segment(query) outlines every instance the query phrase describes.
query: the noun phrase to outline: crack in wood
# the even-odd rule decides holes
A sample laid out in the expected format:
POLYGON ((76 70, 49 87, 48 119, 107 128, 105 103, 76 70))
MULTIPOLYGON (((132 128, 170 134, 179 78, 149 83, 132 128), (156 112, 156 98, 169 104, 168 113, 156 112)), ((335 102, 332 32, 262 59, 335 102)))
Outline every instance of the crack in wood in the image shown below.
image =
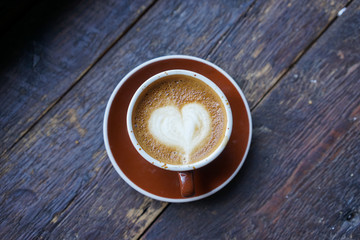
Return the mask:
POLYGON ((159 213, 153 220, 144 230, 136 239, 137 240, 142 239, 142 238, 145 234, 151 227, 156 221, 165 211, 170 205, 170 203, 164 203, 165 206, 164 207, 159 213))

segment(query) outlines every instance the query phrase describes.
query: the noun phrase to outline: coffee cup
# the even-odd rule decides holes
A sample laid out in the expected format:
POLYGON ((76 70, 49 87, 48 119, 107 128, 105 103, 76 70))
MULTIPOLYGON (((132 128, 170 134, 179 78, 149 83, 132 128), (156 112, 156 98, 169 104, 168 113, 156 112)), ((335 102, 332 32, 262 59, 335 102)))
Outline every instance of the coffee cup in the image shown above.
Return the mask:
POLYGON ((127 113, 127 130, 132 144, 141 156, 150 163, 165 170, 177 172, 179 177, 180 190, 182 197, 191 197, 195 192, 193 178, 193 170, 206 166, 219 156, 224 149, 230 137, 232 129, 232 114, 230 105, 225 95, 216 84, 209 79, 202 75, 188 70, 176 69, 159 73, 149 78, 137 89, 130 102, 127 113))

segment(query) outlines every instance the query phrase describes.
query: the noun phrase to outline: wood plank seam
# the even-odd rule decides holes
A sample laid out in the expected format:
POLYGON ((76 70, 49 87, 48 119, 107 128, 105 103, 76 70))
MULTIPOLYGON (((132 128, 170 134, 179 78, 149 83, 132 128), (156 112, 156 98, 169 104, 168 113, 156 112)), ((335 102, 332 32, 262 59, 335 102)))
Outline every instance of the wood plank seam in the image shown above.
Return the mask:
POLYGON ((148 230, 157 220, 162 214, 170 205, 170 203, 167 203, 165 207, 162 210, 153 220, 144 230, 144 231, 140 233, 138 237, 135 239, 137 240, 141 239, 143 236, 148 230))
POLYGON ((1 154, 0 157, 4 157, 7 152, 11 151, 22 138, 36 126, 43 117, 58 103, 73 89, 73 87, 77 85, 83 78, 106 54, 119 40, 125 36, 142 17, 153 7, 158 0, 153 0, 155 1, 151 2, 147 8, 143 10, 143 11, 132 23, 128 25, 124 31, 111 43, 109 45, 83 72, 79 75, 64 93, 47 107, 33 123, 30 127, 20 133, 20 135, 9 148, 4 150, 1 154))
POLYGON ((170 203, 167 203, 165 207, 162 210, 153 220, 144 230, 143 232, 139 234, 138 238, 135 239, 137 240, 141 239, 144 235, 151 227, 157 220, 165 211, 170 205, 170 203))
MULTIPOLYGON (((317 41, 333 24, 339 17, 338 15, 335 15, 333 19, 321 30, 319 34, 309 45, 305 47, 303 51, 300 52, 286 70, 285 69, 275 82, 259 99, 254 105, 255 106, 251 107, 251 111, 253 111, 266 97, 279 83, 293 68, 300 60, 312 47, 317 41)), ((353 1, 354 0, 350 0, 347 4, 345 4, 344 8, 348 8, 353 1)))
POLYGON ((249 6, 244 13, 240 15, 233 25, 223 34, 222 35, 217 42, 209 51, 206 55, 206 59, 208 60, 217 50, 233 31, 238 24, 245 18, 247 17, 248 13, 252 10, 255 5, 257 1, 258 0, 254 0, 249 6))

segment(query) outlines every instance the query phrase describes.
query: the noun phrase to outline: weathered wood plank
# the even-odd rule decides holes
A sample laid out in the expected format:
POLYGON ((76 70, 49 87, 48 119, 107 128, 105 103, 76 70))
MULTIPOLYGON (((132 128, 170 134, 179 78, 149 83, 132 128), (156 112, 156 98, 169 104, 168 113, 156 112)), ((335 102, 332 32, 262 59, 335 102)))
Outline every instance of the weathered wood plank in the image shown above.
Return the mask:
POLYGON ((4 210, 0 213, 1 235, 5 238, 30 238, 34 237, 55 238, 92 238, 117 239, 138 237, 166 205, 149 199, 132 190, 115 172, 105 154, 102 135, 102 124, 105 105, 113 89, 121 78, 132 68, 150 58, 169 53, 184 53, 203 56, 215 46, 225 32, 246 12, 252 1, 243 1, 237 7, 226 1, 221 2, 215 1, 167 1, 163 0, 156 3, 148 13, 90 70, 86 76, 65 95, 59 103, 54 106, 10 151, 3 155, 3 163, 0 167, 0 180, 2 184, 0 206, 4 210))
POLYGON ((280 1, 273 0, 269 1, 257 1, 253 9, 249 12, 244 20, 240 22, 224 41, 216 49, 208 59, 225 69, 235 78, 242 90, 246 92, 246 96, 249 102, 250 107, 254 106, 261 96, 265 94, 278 80, 311 43, 320 35, 325 28, 336 16, 338 11, 343 8, 347 0, 339 1, 330 0, 318 1, 280 1))
MULTIPOLYGON (((170 53, 184 53, 206 57, 222 34, 226 32, 243 12, 242 8, 237 9, 232 6, 226 6, 227 2, 223 5, 205 6, 203 12, 214 14, 212 18, 202 18, 194 12, 194 8, 187 8, 187 3, 180 4, 177 11, 173 8, 168 12, 158 11, 150 15, 134 29, 138 31, 131 31, 114 49, 84 81, 80 86, 76 86, 64 99, 64 106, 60 106, 49 112, 50 116, 46 116, 10 153, 5 155, 7 164, 2 168, 3 181, 9 184, 6 194, 2 194, 3 199, 8 203, 16 199, 7 209, 8 214, 14 213, 12 218, 5 222, 14 231, 17 221, 21 219, 21 226, 27 225, 17 234, 27 236, 36 236, 41 233, 45 236, 51 236, 52 231, 58 233, 69 231, 75 236, 92 232, 83 228, 84 225, 102 232, 95 226, 102 226, 103 222, 87 222, 90 217, 83 209, 91 209, 90 214, 95 216, 90 219, 114 219, 105 217, 109 210, 114 218, 124 218, 124 208, 130 203, 124 203, 115 208, 112 201, 107 201, 106 210, 97 212, 93 205, 96 199, 85 201, 95 189, 96 185, 114 190, 118 194, 129 191, 128 199, 140 213, 144 208, 136 207, 140 200, 136 200, 139 196, 117 177, 110 169, 104 174, 98 173, 101 169, 109 167, 109 162, 100 160, 99 153, 103 152, 101 130, 102 113, 107 98, 118 79, 134 66, 149 58, 170 53), (171 30, 172 36, 162 39, 154 38, 174 25, 178 27, 171 30), (16 204, 29 199, 29 204, 23 209, 16 209, 16 204), (193 31, 190 26, 184 29, 193 20, 199 25, 191 25, 195 30, 206 25, 202 32, 193 31), (37 210, 47 204, 54 196, 58 197, 44 210, 37 210), (226 27, 220 25, 216 28, 211 24, 221 21, 226 27), (212 40, 207 44, 202 43, 201 38, 212 40), (113 174, 110 180, 101 180, 109 174, 113 174), (177 41, 182 34, 186 37, 184 41, 177 41), (17 183, 3 179, 19 179, 17 183), (167 19, 167 26, 158 19, 167 19), (62 189, 67 189, 63 196, 59 195, 62 189), (40 222, 34 229, 34 219, 40 222), (154 41, 144 41, 144 36, 154 41), (102 79, 108 79, 110 83, 104 83, 102 79), (49 163, 44 163, 44 159, 49 159, 49 163), (48 226, 41 229, 40 224, 48 226), (229 7, 238 13, 229 11, 229 7), (180 23, 176 23, 181 15, 180 23), (104 95, 98 94, 104 90, 104 95), (51 153, 49 149, 56 149, 51 153), (122 187, 117 189, 118 183, 122 187), (35 212, 36 218, 32 217, 35 212), (114 209, 118 212, 111 212, 114 209)), ((125 226, 128 236, 137 236, 137 229, 143 229, 144 222, 135 221, 138 225, 129 224, 125 226)), ((116 235, 115 226, 119 227, 118 222, 107 222, 111 227, 99 235, 110 237, 116 235)), ((103 201, 115 198, 107 192, 98 197, 103 201)), ((152 209, 163 209, 157 202, 151 202, 152 209)), ((156 215, 157 211, 153 210, 154 214, 144 215, 148 219, 156 215)))
POLYGON ((0 66, 0 100, 1 104, 0 121, 0 138, 2 143, 0 147, 0 154, 2 154, 27 132, 27 131, 48 109, 53 104, 70 88, 107 49, 142 13, 152 2, 152 0, 126 1, 118 1, 112 0, 100 1, 92 0, 90 1, 60 1, 56 2, 46 1, 42 2, 27 19, 22 20, 1 38, 2 57, 0 66))
POLYGON ((334 23, 259 105, 253 110, 254 138, 250 154, 241 172, 228 187, 213 197, 194 203, 178 205, 170 205, 143 237, 145 239, 158 238, 185 239, 190 238, 209 239, 314 239, 360 239, 360 166, 357 162, 360 158, 360 54, 360 28, 360 1, 354 1, 343 15, 334 23), (175 233, 174 228, 181 229, 175 233))

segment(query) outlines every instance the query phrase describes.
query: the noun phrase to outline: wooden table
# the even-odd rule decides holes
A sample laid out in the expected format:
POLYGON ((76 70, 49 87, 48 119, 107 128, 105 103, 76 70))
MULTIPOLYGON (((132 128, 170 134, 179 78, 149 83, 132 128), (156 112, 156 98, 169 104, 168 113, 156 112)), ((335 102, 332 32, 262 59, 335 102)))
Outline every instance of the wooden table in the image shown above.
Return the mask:
POLYGON ((48 3, 54 1, 28 0, 17 6, 9 4, 3 7, 2 23, 0 79, 1 124, 0 207, 0 239, 261 239, 360 239, 360 0, 295 0, 183 1, 149 0, 127 1, 107 0, 59 1, 55 5, 48 3), (234 179, 223 190, 204 200, 182 204, 170 204, 153 200, 138 193, 122 180, 111 165, 104 148, 102 133, 103 114, 111 92, 125 74, 138 65, 152 58, 171 54, 186 54, 209 60, 227 71, 236 81, 248 99, 253 119, 253 137, 250 152, 243 167, 234 179))

